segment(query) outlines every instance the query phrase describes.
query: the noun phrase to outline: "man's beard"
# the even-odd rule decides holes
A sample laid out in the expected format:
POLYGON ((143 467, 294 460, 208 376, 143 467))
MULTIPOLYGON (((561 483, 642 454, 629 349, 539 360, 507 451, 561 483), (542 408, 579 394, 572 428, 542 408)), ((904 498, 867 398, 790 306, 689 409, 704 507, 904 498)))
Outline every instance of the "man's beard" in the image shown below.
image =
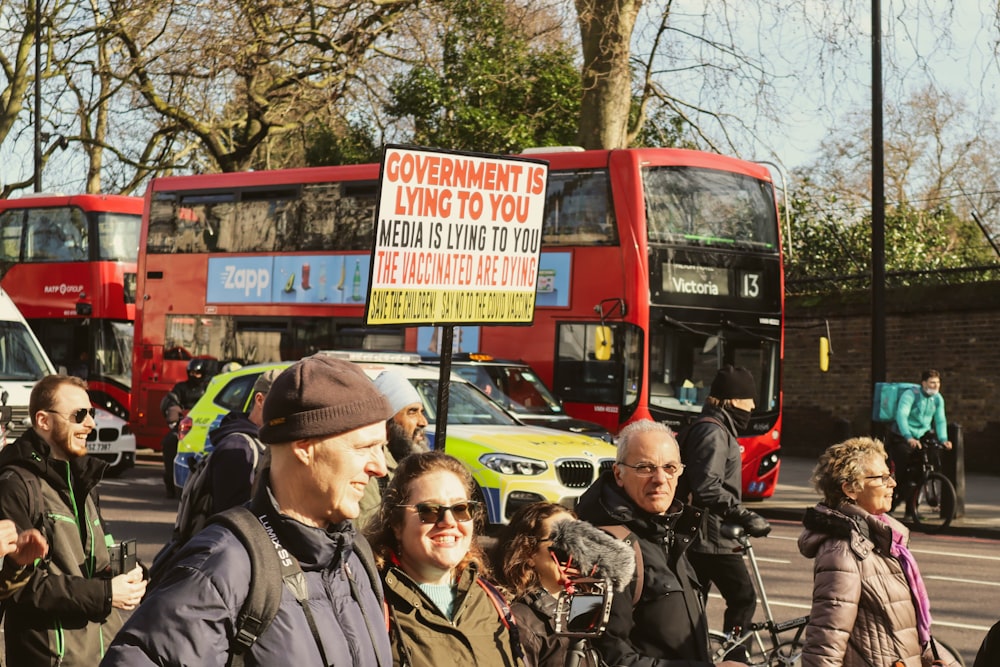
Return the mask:
POLYGON ((423 428, 416 429, 416 438, 406 432, 404 428, 393 419, 389 419, 387 431, 388 444, 387 446, 390 453, 397 462, 409 454, 429 451, 423 428))

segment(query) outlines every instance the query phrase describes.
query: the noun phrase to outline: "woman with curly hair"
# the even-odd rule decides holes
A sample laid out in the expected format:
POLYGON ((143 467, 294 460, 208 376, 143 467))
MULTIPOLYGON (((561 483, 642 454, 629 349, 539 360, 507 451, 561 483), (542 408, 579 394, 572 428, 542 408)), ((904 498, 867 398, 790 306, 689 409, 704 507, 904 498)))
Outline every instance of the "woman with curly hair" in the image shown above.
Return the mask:
POLYGON ((815 559, 813 600, 802 653, 802 667, 866 667, 886 665, 920 667, 931 662, 937 649, 943 660, 933 664, 952 665, 954 660, 932 644, 929 600, 916 562, 908 548, 909 530, 888 514, 896 482, 889 470, 882 442, 861 436, 830 446, 821 456, 812 476, 813 485, 824 499, 805 514, 803 531, 798 542, 800 551, 806 558, 815 559))
POLYGON ((475 539, 476 520, 480 515, 480 503, 470 499, 474 487, 471 475, 460 461, 439 451, 412 454, 402 459, 383 496, 377 519, 371 523, 368 534, 382 578, 388 610, 394 665, 408 667, 438 667, 451 664, 514 667, 519 650, 509 630, 505 612, 506 603, 496 588, 486 582, 489 571, 482 552, 475 539))
MULTIPOLYGON (((550 550, 553 544, 551 536, 553 528, 561 522, 576 520, 576 514, 557 503, 539 502, 521 508, 513 515, 500 540, 500 560, 503 564, 502 580, 515 597, 511 607, 517 623, 519 637, 527 667, 564 667, 575 639, 555 634, 554 618, 558 593, 564 589, 565 574, 550 550)), ((599 663, 595 653, 584 644, 584 658, 579 667, 596 667, 599 663)))

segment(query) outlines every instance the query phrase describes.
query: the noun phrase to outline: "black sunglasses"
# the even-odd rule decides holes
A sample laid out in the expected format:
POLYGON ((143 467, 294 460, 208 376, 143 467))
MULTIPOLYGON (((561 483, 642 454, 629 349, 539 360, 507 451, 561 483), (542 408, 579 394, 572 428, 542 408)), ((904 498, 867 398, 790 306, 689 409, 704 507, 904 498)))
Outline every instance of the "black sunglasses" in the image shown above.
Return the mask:
POLYGON ((570 555, 563 549, 552 546, 549 546, 548 550, 553 559, 557 562, 558 565, 565 567, 569 565, 572 559, 570 555))
POLYGON ((450 506, 437 503, 422 502, 411 505, 396 505, 401 508, 414 508, 421 523, 426 524, 434 524, 443 520, 446 511, 451 511, 456 521, 463 522, 473 521, 474 513, 480 509, 481 503, 477 501, 463 501, 450 506))
POLYGON ((68 420, 72 419, 76 424, 82 424, 88 415, 92 418, 94 418, 96 414, 96 409, 92 407, 90 408, 81 408, 68 415, 52 410, 42 410, 42 411, 58 415, 68 420))

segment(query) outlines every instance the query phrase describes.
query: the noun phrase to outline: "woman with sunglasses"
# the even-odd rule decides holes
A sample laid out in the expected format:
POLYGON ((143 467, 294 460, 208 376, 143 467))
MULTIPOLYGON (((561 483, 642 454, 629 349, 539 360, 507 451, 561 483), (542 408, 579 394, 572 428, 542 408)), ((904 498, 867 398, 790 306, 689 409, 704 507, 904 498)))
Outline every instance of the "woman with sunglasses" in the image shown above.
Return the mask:
POLYGON ((371 523, 368 535, 382 576, 389 616, 389 627, 395 665, 403 667, 439 667, 452 664, 509 667, 520 664, 515 656, 520 652, 509 630, 510 611, 497 589, 483 579, 490 574, 482 551, 474 537, 481 504, 469 499, 473 489, 472 476, 460 461, 443 453, 433 451, 408 455, 401 460, 383 496, 377 519, 371 523))
MULTIPOLYGON (((576 515, 565 507, 555 503, 541 502, 523 507, 513 515, 500 540, 499 561, 503 564, 502 579, 515 597, 511 607, 517 623, 519 637, 527 667, 566 667, 570 650, 576 642, 575 638, 555 635, 555 618, 557 595, 563 590, 567 573, 564 566, 568 556, 553 549, 552 531, 560 522, 576 520, 576 515)), ((584 655, 579 663, 580 667, 597 667, 600 663, 586 641, 583 646, 584 655)))
POLYGON ((862 667, 889 665, 920 667, 941 655, 942 661, 933 664, 952 665, 954 661, 941 645, 934 645, 930 635, 931 621, 928 597, 915 560, 908 548, 909 530, 888 514, 896 481, 890 473, 881 441, 859 436, 831 446, 821 455, 811 480, 824 499, 806 513, 798 548, 806 558, 815 559, 813 599, 801 662, 803 667, 833 666, 862 667))

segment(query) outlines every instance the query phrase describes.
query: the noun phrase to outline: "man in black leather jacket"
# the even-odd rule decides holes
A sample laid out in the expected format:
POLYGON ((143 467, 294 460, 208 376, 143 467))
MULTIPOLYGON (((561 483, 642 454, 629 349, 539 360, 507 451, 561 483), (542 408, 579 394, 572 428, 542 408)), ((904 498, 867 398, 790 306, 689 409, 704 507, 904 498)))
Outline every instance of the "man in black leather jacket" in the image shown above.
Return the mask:
POLYGON ((742 462, 737 433, 748 426, 751 412, 755 406, 756 388, 752 374, 746 368, 729 365, 717 371, 700 417, 679 436, 682 460, 686 466, 682 494, 690 493, 690 503, 707 511, 706 531, 697 537, 687 555, 698 576, 704 600, 714 582, 727 605, 724 616, 724 631, 748 627, 752 621, 756 603, 755 590, 736 540, 721 536, 722 523, 737 523, 752 537, 762 537, 771 530, 767 521, 741 504, 742 462))

